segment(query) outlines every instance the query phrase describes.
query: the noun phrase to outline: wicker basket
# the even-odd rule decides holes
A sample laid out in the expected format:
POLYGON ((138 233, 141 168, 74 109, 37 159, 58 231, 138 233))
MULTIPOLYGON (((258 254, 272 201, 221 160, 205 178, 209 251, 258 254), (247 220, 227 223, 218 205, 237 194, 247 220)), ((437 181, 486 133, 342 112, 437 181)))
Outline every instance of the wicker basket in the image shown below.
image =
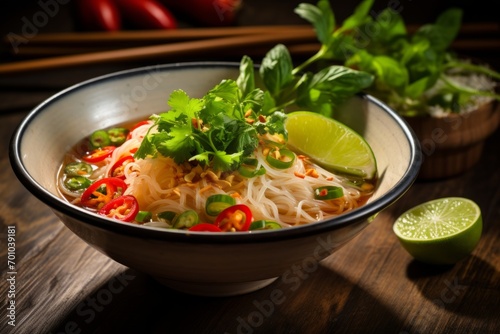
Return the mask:
POLYGON ((405 118, 419 139, 421 144, 424 159, 420 170, 419 179, 439 179, 458 175, 470 169, 477 163, 481 156, 485 140, 496 130, 500 122, 500 103, 494 101, 484 105, 472 112, 462 115, 453 114, 442 118, 428 116, 412 117, 405 118))

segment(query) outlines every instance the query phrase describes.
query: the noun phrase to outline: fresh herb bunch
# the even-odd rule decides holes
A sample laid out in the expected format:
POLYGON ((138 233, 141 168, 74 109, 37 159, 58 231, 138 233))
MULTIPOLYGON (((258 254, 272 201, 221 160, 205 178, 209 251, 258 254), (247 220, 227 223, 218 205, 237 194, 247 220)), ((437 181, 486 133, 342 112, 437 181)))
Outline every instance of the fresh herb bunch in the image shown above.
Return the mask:
POLYGON ((169 111, 150 117, 155 123, 155 131, 151 131, 145 136, 139 149, 135 154, 137 159, 161 155, 173 158, 176 163, 197 162, 204 166, 209 166, 217 171, 232 171, 238 169, 245 160, 252 156, 259 143, 259 135, 278 134, 286 141, 287 135, 284 125, 286 113, 291 106, 331 116, 336 108, 355 94, 372 85, 373 78, 371 74, 339 65, 334 65, 323 68, 315 73, 306 70, 304 65, 294 66, 290 53, 284 45, 278 44, 266 54, 257 72, 252 59, 246 55, 241 58, 239 77, 235 80, 225 79, 201 98, 191 98, 182 90, 173 91, 168 99, 169 111), (256 71, 260 77, 263 87, 256 87, 256 71))
MULTIPOLYGON (((284 126, 284 114, 279 112, 274 113, 268 117, 259 117, 259 113, 262 108, 264 94, 262 90, 254 87, 253 71, 244 69, 237 80, 224 80, 212 89, 201 99, 191 98, 182 90, 173 91, 168 99, 169 111, 151 117, 157 127, 157 132, 149 133, 143 140, 139 149, 134 157, 143 158, 159 154, 173 158, 176 163, 181 164, 187 161, 197 161, 203 165, 211 164, 214 170, 227 171, 234 170, 238 168, 242 159, 251 155, 258 145, 258 134, 280 134, 286 137, 286 132, 284 126)), ((242 67, 250 65, 247 60, 242 67)))
POLYGON ((337 26, 335 17, 327 0, 320 0, 317 5, 307 4, 300 4, 295 11, 302 17, 313 24, 322 47, 318 52, 299 68, 299 71, 320 60, 337 61, 348 67, 371 73, 375 76, 374 83, 367 91, 385 102, 403 115, 408 116, 426 114, 434 107, 449 112, 461 112, 463 106, 473 105, 476 98, 482 96, 495 99, 500 99, 491 87, 485 88, 468 86, 459 77, 466 78, 471 74, 485 77, 490 84, 499 79, 500 75, 486 66, 475 65, 468 61, 460 59, 449 50, 460 29, 463 12, 457 8, 451 8, 442 13, 437 19, 435 23, 422 26, 413 34, 408 33, 404 20, 398 12, 391 8, 387 8, 374 18, 369 16, 374 0, 364 0, 355 9, 353 14, 337 26))

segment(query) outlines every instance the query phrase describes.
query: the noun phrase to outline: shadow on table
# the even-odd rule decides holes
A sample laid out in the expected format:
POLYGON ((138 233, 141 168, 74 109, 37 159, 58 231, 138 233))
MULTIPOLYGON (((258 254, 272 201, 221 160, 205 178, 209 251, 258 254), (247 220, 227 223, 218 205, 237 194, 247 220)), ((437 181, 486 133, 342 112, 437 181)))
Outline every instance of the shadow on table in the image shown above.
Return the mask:
POLYGON ((230 297, 199 297, 178 292, 163 286, 147 275, 128 269, 106 282, 88 296, 82 297, 78 305, 58 321, 57 327, 52 329, 50 333, 246 333, 341 333, 348 328, 350 332, 362 332, 368 328, 375 330, 401 328, 396 316, 367 292, 345 278, 319 265, 313 273, 291 271, 266 288, 245 295, 230 297), (370 314, 377 314, 376 320, 372 317, 366 317, 370 314))
POLYGON ((458 314, 480 319, 496 321, 498 317, 498 310, 500 306, 500 274, 493 266, 479 258, 471 255, 470 257, 455 265, 447 266, 428 265, 415 260, 410 263, 407 268, 407 275, 410 280, 413 281, 424 297, 431 301, 439 308, 458 314), (493 298, 491 294, 497 295, 497 298, 493 298), (476 282, 472 286, 470 282, 476 282))

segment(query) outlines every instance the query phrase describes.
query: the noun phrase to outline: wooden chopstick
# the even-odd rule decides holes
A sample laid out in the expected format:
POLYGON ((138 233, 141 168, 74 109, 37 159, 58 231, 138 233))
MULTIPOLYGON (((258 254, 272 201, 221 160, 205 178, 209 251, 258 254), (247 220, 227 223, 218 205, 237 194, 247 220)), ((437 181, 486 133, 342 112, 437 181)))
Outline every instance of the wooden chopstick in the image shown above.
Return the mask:
MULTIPOLYGON (((40 33, 33 37, 28 39, 22 36, 14 35, 7 35, 4 39, 4 43, 20 45, 23 44, 40 45, 66 45, 103 44, 108 45, 112 43, 154 43, 172 41, 181 41, 210 38, 226 37, 240 35, 251 35, 265 33, 300 31, 312 31, 312 26, 303 24, 305 25, 275 25, 232 27, 187 28, 168 30, 151 30, 104 32, 78 32, 56 33, 40 33)), ((484 35, 495 34, 500 35, 500 23, 492 22, 481 22, 477 23, 465 23, 461 25, 460 34, 469 35, 484 35)), ((415 32, 421 25, 409 24, 407 28, 409 32, 415 32)))
MULTIPOLYGON (((294 52, 305 54, 315 52, 320 45, 309 43, 316 40, 315 31, 308 25, 280 25, 276 26, 268 26, 209 28, 189 28, 174 30, 132 31, 112 32, 38 34, 23 47, 21 41, 12 40, 12 36, 4 40, 9 43, 17 43, 19 56, 40 56, 48 58, 20 61, 10 63, 0 64, 0 74, 5 74, 106 62, 149 59, 157 57, 166 57, 187 55, 197 52, 212 52, 217 50, 221 52, 239 52, 243 55, 245 50, 237 50, 243 47, 252 47, 255 53, 262 53, 262 47, 272 44, 283 43, 294 44, 294 52), (138 47, 133 43, 147 43, 138 47), (311 44, 295 45, 306 42, 311 44)), ((500 39, 492 37, 500 34, 500 23, 473 23, 462 25, 461 34, 470 35, 467 39, 462 38, 455 41, 452 46, 455 50, 500 50, 500 39)), ((408 31, 416 30, 419 26, 409 25, 408 31)))
POLYGON ((203 52, 212 52, 216 51, 224 54, 225 50, 241 49, 242 56, 245 52, 243 48, 277 44, 298 43, 311 40, 315 35, 313 30, 299 32, 298 30, 292 33, 272 33, 253 35, 234 36, 157 45, 139 47, 81 54, 20 61, 10 63, 0 64, 0 74, 9 74, 74 66, 111 62, 144 60, 162 57, 175 56, 179 56, 203 52))
POLYGON ((283 32, 287 33, 291 33, 295 31, 302 32, 306 31, 310 32, 314 31, 310 25, 278 25, 274 26, 256 26, 234 27, 189 28, 166 30, 147 30, 104 32, 81 32, 51 33, 39 34, 28 40, 22 36, 14 35, 4 37, 4 43, 14 45, 49 45, 53 46, 84 45, 102 45, 134 43, 150 44, 164 42, 172 42, 225 37, 244 35, 252 35, 283 32))

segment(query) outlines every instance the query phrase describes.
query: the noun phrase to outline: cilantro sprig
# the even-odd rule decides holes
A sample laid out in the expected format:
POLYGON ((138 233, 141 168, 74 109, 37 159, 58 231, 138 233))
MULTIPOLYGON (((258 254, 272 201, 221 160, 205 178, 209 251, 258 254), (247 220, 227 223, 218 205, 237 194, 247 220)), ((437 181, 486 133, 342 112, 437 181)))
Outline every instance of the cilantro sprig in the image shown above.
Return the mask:
MULTIPOLYGON (((209 165, 216 171, 229 171, 237 169, 241 164, 244 158, 251 156, 259 144, 259 136, 267 133, 287 136, 284 126, 285 115, 280 112, 275 112, 265 117, 259 117, 264 98, 264 92, 260 89, 255 87, 253 73, 244 70, 237 80, 224 80, 212 89, 202 98, 192 98, 183 90, 172 91, 168 100, 170 111, 150 117, 154 121, 154 125, 145 137, 135 155, 137 159, 160 155, 172 158, 176 163, 181 164, 187 161, 195 161, 204 166, 209 165)), ((253 65, 249 58, 245 58, 242 67, 253 65)))

